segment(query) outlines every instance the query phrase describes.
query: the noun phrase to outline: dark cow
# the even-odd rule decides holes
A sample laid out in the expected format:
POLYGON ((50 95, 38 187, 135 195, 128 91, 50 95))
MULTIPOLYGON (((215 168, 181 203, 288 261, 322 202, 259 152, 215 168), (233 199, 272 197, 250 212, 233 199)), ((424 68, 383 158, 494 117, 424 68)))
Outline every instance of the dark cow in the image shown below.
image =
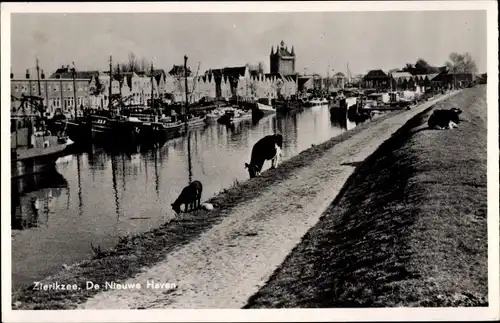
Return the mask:
POLYGON ((283 139, 282 135, 278 134, 265 136, 261 139, 253 146, 252 150, 250 163, 245 163, 245 168, 247 168, 249 173, 250 179, 259 175, 265 161, 268 160, 272 160, 272 164, 271 168, 274 168, 278 165, 281 154, 283 139))
POLYGON ((444 129, 452 129, 457 127, 460 122, 459 115, 463 112, 457 108, 453 108, 451 109, 439 109, 435 110, 429 118, 428 123, 429 128, 444 129))
POLYGON ((194 181, 184 188, 177 199, 171 205, 173 209, 177 214, 181 213, 181 207, 183 203, 185 206, 185 212, 196 209, 200 206, 201 200, 202 191, 203 187, 200 181, 194 181))

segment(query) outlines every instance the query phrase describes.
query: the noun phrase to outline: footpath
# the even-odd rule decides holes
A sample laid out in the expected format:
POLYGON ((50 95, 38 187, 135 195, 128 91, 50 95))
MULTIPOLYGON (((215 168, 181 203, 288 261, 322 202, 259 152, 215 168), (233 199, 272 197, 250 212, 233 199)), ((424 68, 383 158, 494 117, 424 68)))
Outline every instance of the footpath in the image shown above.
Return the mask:
POLYGON ((143 309, 188 308, 196 309, 207 308, 240 308, 246 305, 249 298, 261 288, 311 227, 316 224, 324 212, 339 193, 347 179, 352 175, 356 166, 373 153, 377 148, 410 119, 440 101, 456 94, 452 92, 429 101, 377 123, 330 148, 310 164, 298 169, 285 179, 267 187, 256 197, 229 210, 220 223, 216 224, 197 238, 169 253, 166 259, 120 284, 140 284, 142 288, 121 290, 113 289, 103 290, 79 305, 79 309, 143 309), (154 288, 145 288, 148 281, 177 285, 176 289, 154 288))

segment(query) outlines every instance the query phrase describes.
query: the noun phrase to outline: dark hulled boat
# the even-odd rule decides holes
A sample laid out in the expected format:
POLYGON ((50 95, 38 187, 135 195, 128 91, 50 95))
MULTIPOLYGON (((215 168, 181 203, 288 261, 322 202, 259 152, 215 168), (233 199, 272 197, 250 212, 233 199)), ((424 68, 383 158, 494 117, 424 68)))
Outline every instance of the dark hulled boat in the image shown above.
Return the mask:
POLYGON ((54 135, 47 129, 43 119, 26 116, 13 116, 11 119, 11 178, 15 178, 27 175, 37 174, 54 168, 55 162, 64 152, 66 148, 73 143, 66 136, 54 135))

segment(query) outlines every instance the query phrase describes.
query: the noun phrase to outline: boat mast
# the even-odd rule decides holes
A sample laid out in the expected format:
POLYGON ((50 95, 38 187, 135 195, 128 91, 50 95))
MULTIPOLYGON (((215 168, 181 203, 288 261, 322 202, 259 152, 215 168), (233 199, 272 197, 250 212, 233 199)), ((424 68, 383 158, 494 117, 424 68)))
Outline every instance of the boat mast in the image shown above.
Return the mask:
POLYGON ((40 80, 39 65, 39 61, 37 57, 36 59, 36 65, 37 75, 38 89, 38 93, 40 97, 41 95, 41 87, 40 80))
POLYGON ((187 62, 188 58, 185 54, 184 59, 184 67, 185 85, 185 101, 186 99, 185 108, 186 112, 185 110, 186 116, 189 112, 188 97, 188 91, 187 70, 187 62))
POLYGON ((153 62, 151 62, 151 102, 150 100, 151 104, 151 109, 154 109, 154 94, 153 90, 154 92, 153 85, 154 80, 153 71, 153 62))
POLYGON ((75 79, 76 75, 76 68, 74 62, 71 63, 73 64, 72 71, 73 89, 74 99, 74 103, 75 119, 77 118, 78 114, 77 100, 76 93, 76 83, 75 79))
POLYGON ((111 99, 112 93, 112 57, 110 54, 109 61, 109 75, 110 79, 109 84, 108 104, 108 109, 110 113, 112 109, 112 103, 111 99))
POLYGON ((117 72, 119 85, 119 89, 120 101, 122 98, 122 84, 120 70, 120 64, 117 64, 117 72))

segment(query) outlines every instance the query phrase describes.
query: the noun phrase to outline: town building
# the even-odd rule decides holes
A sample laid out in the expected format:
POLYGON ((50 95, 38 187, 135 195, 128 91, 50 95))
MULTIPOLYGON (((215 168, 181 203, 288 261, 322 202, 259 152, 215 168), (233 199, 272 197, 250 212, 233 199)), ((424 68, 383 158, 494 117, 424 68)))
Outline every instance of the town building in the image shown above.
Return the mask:
POLYGON ((219 69, 209 69, 204 75, 213 77, 216 88, 216 97, 222 99, 228 99, 232 97, 247 98, 251 96, 250 72, 248 66, 233 67, 226 67, 219 69))
POLYGON ((390 86, 390 78, 386 73, 379 69, 377 70, 371 70, 363 77, 363 81, 362 84, 364 88, 368 88, 380 90, 388 89, 390 86))
POLYGON ((21 78, 17 78, 11 72, 11 112, 17 111, 20 105, 22 95, 35 95, 43 98, 43 105, 45 106, 47 115, 52 116, 57 113, 61 113, 70 118, 76 114, 81 115, 83 110, 88 104, 90 79, 88 75, 94 72, 76 72, 73 79, 73 74, 65 72, 54 75, 47 79, 42 69, 40 77, 33 78, 27 69, 25 76, 21 78))
POLYGON ((109 103, 110 85, 111 87, 111 95, 120 98, 123 103, 127 105, 138 106, 148 106, 152 97, 156 99, 161 97, 161 92, 160 85, 165 86, 165 81, 162 81, 162 76, 161 72, 151 78, 151 74, 131 72, 113 72, 111 79, 109 72, 101 72, 93 77, 89 85, 89 107, 95 109, 109 109, 109 103))
POLYGON ((285 76, 292 75, 296 74, 295 69, 295 63, 296 57, 293 45, 290 52, 285 44, 283 40, 277 47, 275 52, 273 45, 271 49, 270 60, 270 73, 280 73, 285 76))
POLYGON ((314 89, 314 80, 312 76, 299 76, 297 79, 297 83, 298 91, 302 93, 306 93, 311 90, 314 89))

